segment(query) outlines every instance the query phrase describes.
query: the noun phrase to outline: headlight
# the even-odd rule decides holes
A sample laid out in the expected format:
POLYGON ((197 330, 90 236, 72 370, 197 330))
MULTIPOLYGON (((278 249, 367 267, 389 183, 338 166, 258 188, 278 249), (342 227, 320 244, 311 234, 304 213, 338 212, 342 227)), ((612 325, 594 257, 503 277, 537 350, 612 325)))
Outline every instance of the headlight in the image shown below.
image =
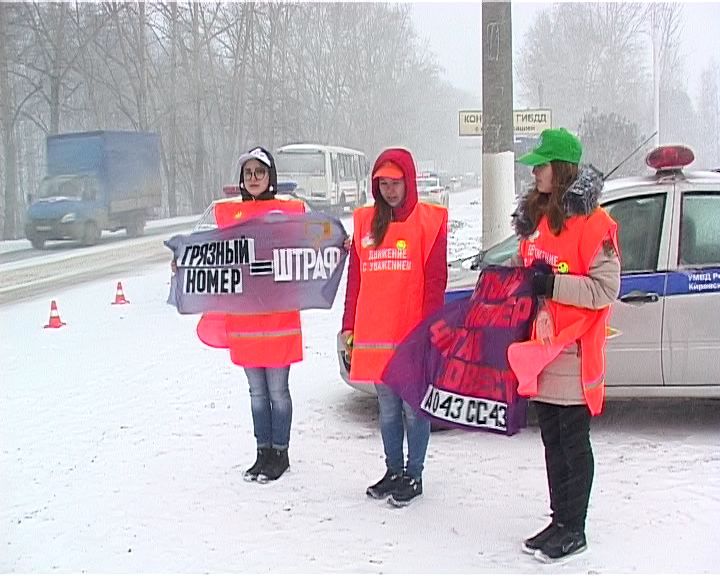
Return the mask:
POLYGON ((61 218, 60 222, 64 224, 74 222, 76 219, 76 213, 68 213, 61 218))

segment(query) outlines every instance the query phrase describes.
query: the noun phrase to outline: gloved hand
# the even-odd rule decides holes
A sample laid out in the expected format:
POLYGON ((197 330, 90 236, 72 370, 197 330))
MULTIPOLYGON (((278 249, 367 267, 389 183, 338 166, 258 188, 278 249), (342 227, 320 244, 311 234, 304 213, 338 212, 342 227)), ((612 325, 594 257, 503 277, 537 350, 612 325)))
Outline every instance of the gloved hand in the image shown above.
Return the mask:
POLYGON ((537 272, 532 279, 532 291, 534 296, 552 298, 554 288, 555 274, 548 274, 537 272))

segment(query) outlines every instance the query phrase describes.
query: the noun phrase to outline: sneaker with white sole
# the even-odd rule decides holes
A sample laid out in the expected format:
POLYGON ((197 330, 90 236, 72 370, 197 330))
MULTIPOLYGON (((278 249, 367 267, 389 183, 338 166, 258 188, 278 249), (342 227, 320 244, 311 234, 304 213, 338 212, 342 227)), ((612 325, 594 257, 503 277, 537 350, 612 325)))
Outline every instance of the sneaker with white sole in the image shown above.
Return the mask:
POLYGON ((561 526, 557 523, 553 522, 535 535, 524 540, 521 548, 524 553, 532 555, 538 550, 550 539, 561 526))
POLYGON ((401 474, 387 470, 383 478, 366 489, 366 494, 373 499, 383 499, 389 496, 399 483, 402 476, 401 474))
POLYGON ((400 479, 399 483, 392 492, 388 500, 390 504, 396 507, 403 507, 409 505, 413 500, 422 495, 423 491, 421 478, 414 478, 404 474, 400 479))
POLYGON ((534 553, 535 559, 545 563, 552 563, 564 560, 568 557, 582 552, 587 549, 587 543, 585 535, 583 531, 578 531, 562 526, 534 553))

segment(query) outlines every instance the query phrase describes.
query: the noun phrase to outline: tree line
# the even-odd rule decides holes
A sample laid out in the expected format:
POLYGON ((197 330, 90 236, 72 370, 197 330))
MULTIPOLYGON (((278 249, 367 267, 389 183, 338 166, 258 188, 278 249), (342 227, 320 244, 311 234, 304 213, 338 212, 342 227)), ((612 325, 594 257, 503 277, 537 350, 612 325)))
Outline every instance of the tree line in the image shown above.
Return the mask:
MULTIPOLYGON (((229 181, 238 154, 256 144, 274 149, 290 142, 315 142, 362 149, 371 161, 384 146, 399 145, 410 147, 417 160, 433 160, 435 165, 458 171, 480 168, 480 150, 458 136, 458 110, 478 108, 479 96, 459 91, 444 81, 437 60, 413 30, 411 4, 365 3, 45 2, 0 3, 0 226, 3 239, 21 237, 26 195, 36 191, 44 170, 44 144, 47 134, 103 129, 149 130, 160 133, 164 199, 160 217, 200 213, 229 181)), ((703 73, 701 96, 696 103, 689 97, 680 43, 683 21, 680 3, 647 3, 559 3, 541 12, 515 52, 514 90, 524 103, 553 110, 553 124, 578 131, 586 145, 586 159, 608 171, 653 131, 653 69, 647 46, 656 47, 659 81, 661 140, 691 143, 701 166, 720 165, 720 66, 714 60, 703 73)), ((618 174, 642 170, 642 155, 636 156, 618 174)))
MULTIPOLYGON (((717 136, 720 125, 720 69, 713 59, 702 73, 700 96, 695 103, 688 93, 688 81, 681 41, 684 30, 683 4, 673 2, 623 3, 595 3, 559 3, 541 12, 526 34, 516 66, 515 87, 524 100, 553 110, 553 122, 577 131, 585 145, 586 159, 608 172, 655 131, 654 112, 654 74, 658 81, 660 143, 685 143, 691 145, 696 155, 695 168, 720 167, 720 140, 717 136), (658 63, 653 67, 653 49, 658 63)), ((625 163, 615 176, 644 172, 644 153, 639 153, 625 163)))
POLYGON ((25 194, 34 192, 44 171, 44 141, 47 134, 102 129, 150 130, 160 133, 164 188, 163 216, 199 213, 217 196, 232 173, 234 162, 241 152, 258 143, 272 149, 290 142, 314 142, 360 148, 372 159, 382 147, 392 144, 409 146, 417 155, 435 158, 437 148, 449 150, 456 143, 456 124, 447 121, 456 115, 458 92, 442 81, 434 56, 421 45, 411 24, 411 5, 372 3, 233 3, 165 2, 43 3, 0 3, 0 168, 0 225, 5 239, 21 236, 25 194))

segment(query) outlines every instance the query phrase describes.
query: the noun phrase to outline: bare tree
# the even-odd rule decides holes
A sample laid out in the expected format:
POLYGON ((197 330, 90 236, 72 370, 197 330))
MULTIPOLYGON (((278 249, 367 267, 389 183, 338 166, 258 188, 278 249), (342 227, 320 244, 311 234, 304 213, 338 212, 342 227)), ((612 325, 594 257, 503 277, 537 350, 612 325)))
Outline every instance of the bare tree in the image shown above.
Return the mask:
POLYGON ((554 124, 576 127, 585 111, 595 107, 602 112, 610 112, 616 109, 624 109, 629 117, 638 117, 647 107, 647 103, 638 98, 646 78, 640 55, 639 33, 642 25, 643 11, 640 5, 632 3, 597 3, 583 4, 573 3, 557 5, 541 14, 526 35, 516 72, 520 94, 527 100, 552 109, 554 124))
POLYGON ((23 64, 27 71, 27 78, 31 80, 40 93, 47 105, 49 118, 47 124, 39 114, 34 117, 34 121, 48 133, 55 134, 60 131, 62 109, 82 83, 76 72, 76 64, 87 47, 104 25, 104 20, 93 20, 91 27, 86 27, 83 20, 85 12, 77 2, 73 5, 65 3, 48 4, 38 3, 21 4, 21 25, 32 38, 34 50, 28 52, 23 64))
POLYGON ((4 17, 0 53, 0 128, 2 136, 3 235, 16 236, 21 207, 17 201, 23 185, 31 189, 42 175, 43 141, 47 133, 100 129, 131 129, 159 131, 167 201, 162 212, 173 215, 201 211, 221 191, 239 153, 254 143, 274 148, 290 141, 316 141, 362 148, 371 158, 383 147, 395 144, 406 145, 426 158, 436 154, 451 162, 457 142, 455 113, 442 104, 459 101, 459 93, 440 81, 437 64, 415 37, 408 4, 231 3, 167 2, 131 4, 121 2, 36 4, 0 4, 4 17))
POLYGON ((1 197, 3 202, 0 208, 0 223, 3 232, 2 239, 9 239, 14 238, 16 234, 16 219, 18 211, 17 202, 17 154, 15 141, 14 92, 11 85, 10 76, 10 65, 7 45, 10 38, 7 19, 7 15, 10 9, 7 4, 0 4, 0 36, 3 40, 0 44, 0 130, 2 134, 2 143, 4 174, 4 192, 1 197))
POLYGON ((707 168, 720 168, 720 122, 720 64, 713 58, 701 75, 701 94, 699 106, 699 139, 700 143, 698 159, 701 166, 707 168))

